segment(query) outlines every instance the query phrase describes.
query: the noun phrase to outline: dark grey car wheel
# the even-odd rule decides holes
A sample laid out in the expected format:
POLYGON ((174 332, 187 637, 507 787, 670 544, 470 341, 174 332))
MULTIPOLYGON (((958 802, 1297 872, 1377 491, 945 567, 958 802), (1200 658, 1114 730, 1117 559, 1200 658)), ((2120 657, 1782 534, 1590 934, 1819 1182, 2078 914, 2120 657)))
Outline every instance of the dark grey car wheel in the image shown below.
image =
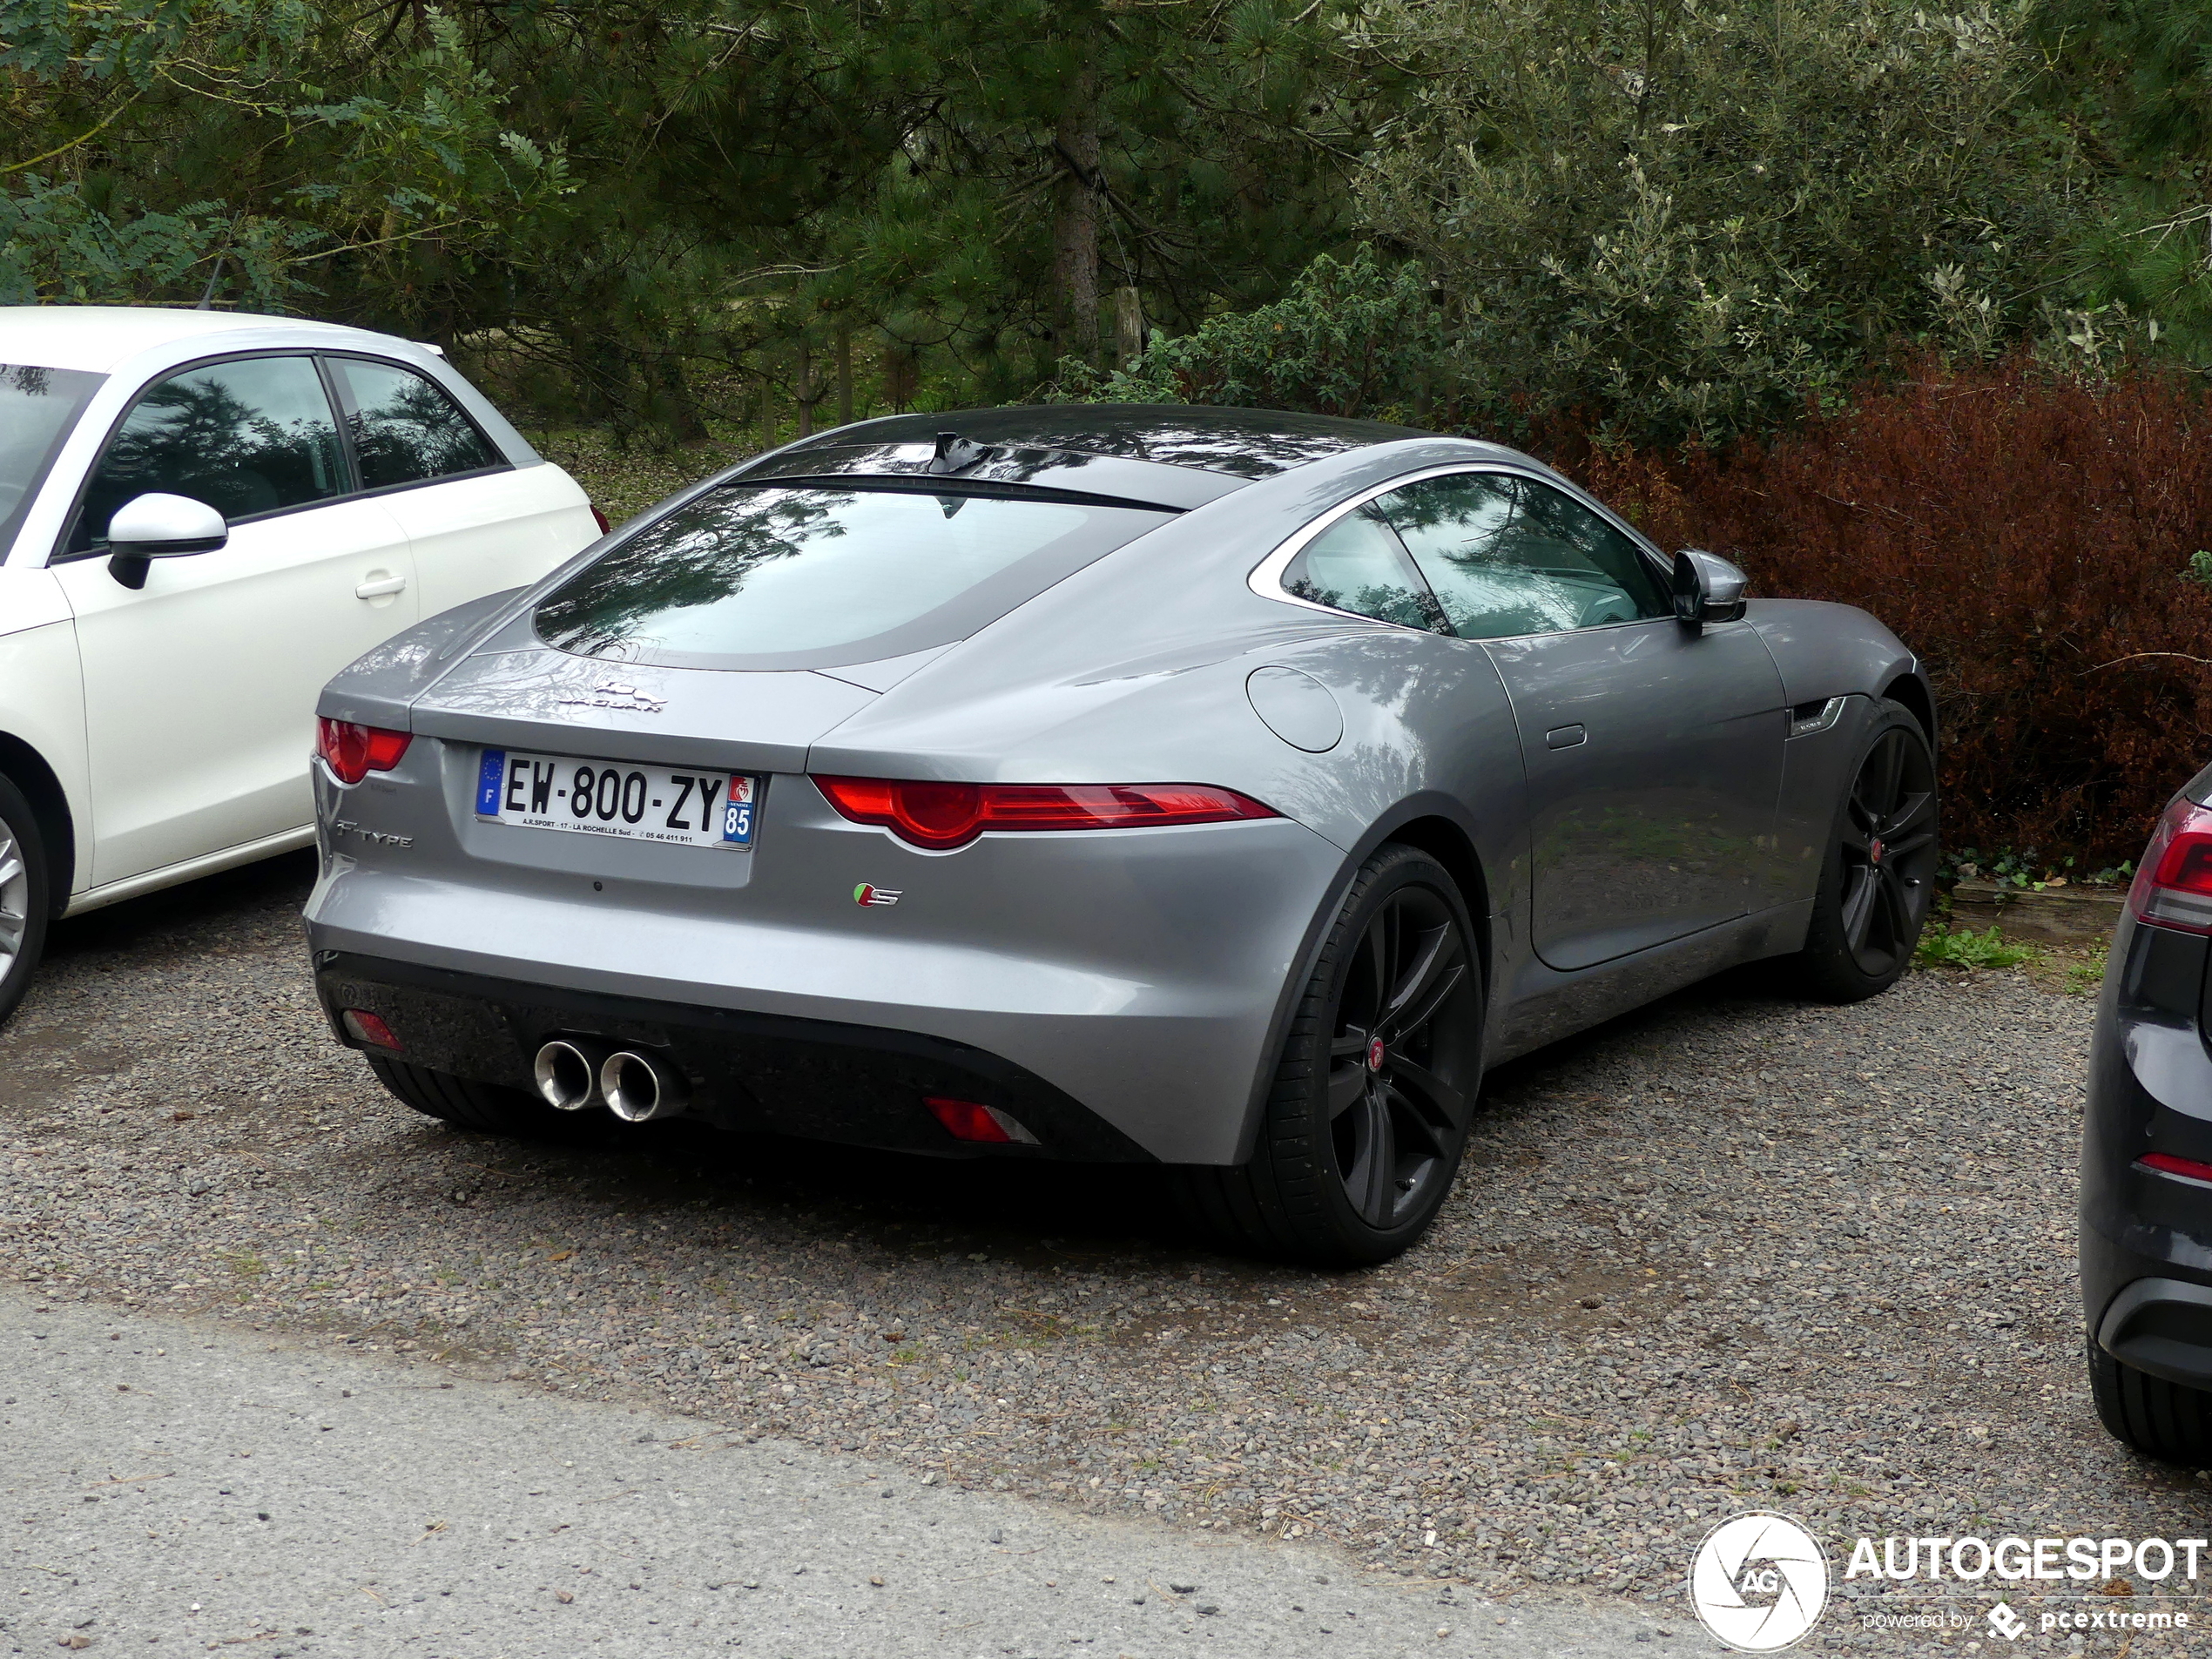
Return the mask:
POLYGON ((30 803, 10 780, 0 776, 0 1021, 4 1021, 22 1000, 44 953, 51 910, 50 869, 44 839, 30 803))
POLYGON ((2212 1393, 2155 1377, 2121 1362, 2102 1348, 2091 1335, 2087 1343, 2087 1357, 2094 1401, 2101 1422, 2116 1439, 2140 1453, 2161 1461, 2195 1468, 2212 1467, 2212 1393))
POLYGON ((1253 1159, 1237 1169, 1184 1170, 1187 1197, 1214 1234, 1234 1247, 1327 1266, 1357 1266, 1389 1259, 1419 1240, 1448 1194, 1462 1154, 1480 1080, 1483 990, 1472 925, 1456 885, 1439 863, 1414 848, 1388 846, 1366 862, 1353 883, 1304 993, 1281 1056, 1253 1159))
POLYGON ((1863 1000, 1888 988, 1907 968, 1930 911, 1939 853, 1937 783, 1933 754, 1919 724, 1902 705, 1885 701, 1871 723, 1836 816, 1800 967, 1808 990, 1827 1001, 1844 1002, 1863 1000))

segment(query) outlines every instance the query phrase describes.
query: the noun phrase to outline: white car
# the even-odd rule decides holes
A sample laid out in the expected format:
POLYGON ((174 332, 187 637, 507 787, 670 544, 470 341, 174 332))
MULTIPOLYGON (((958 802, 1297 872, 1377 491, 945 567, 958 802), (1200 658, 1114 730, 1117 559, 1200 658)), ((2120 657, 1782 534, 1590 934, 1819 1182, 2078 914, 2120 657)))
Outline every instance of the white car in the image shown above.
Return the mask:
POLYGON ((0 1019, 19 1001, 43 947, 47 921, 312 842, 309 771, 319 691, 336 671, 420 619, 535 580, 598 536, 605 523, 571 477, 540 455, 435 349, 355 328, 251 314, 145 308, 0 307, 0 1019))

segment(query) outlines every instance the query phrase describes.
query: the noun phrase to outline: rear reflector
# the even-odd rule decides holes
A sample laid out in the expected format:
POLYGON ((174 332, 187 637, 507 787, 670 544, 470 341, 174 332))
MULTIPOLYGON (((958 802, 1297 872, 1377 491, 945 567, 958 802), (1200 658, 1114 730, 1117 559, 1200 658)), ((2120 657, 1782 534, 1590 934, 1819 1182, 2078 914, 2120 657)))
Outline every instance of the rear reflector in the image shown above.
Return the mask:
POLYGON ((2128 907, 2139 921, 2195 934, 2212 934, 2212 813, 2179 798, 2167 808, 2143 856, 2128 895, 2128 907))
POLYGON ((343 1011, 341 1017, 344 1027, 356 1040, 397 1052, 403 1052, 402 1046, 382 1017, 368 1010, 350 1008, 343 1011))
POLYGON ((410 745, 410 733, 372 727, 351 722, 319 718, 317 752, 341 781, 349 786, 358 784, 371 772, 388 771, 397 765, 410 745))
POLYGON ((843 816, 854 822, 885 826, 913 845, 941 851, 964 846, 986 831, 1070 831, 1176 826, 1277 817, 1272 809, 1227 789, 1197 785, 1092 785, 980 784, 819 776, 814 780, 826 799, 843 816))
POLYGON ((2212 1164, 2180 1157, 2174 1155, 2155 1152, 2143 1155, 2137 1161, 2141 1166, 2163 1173, 2212 1183, 2212 1164))
POLYGON ((946 1097, 925 1097, 924 1104, 954 1138, 970 1143, 1038 1144, 1036 1137, 1010 1115, 985 1104, 946 1097))

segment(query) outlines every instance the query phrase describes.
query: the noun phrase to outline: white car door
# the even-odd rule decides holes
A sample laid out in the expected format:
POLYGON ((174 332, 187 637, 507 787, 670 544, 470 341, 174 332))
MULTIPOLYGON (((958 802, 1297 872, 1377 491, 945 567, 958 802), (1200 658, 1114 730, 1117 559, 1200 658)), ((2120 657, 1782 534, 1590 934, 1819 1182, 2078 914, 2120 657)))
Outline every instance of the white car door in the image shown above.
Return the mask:
POLYGON ((419 583, 421 614, 427 617, 482 596, 534 582, 600 534, 586 495, 562 469, 546 462, 521 468, 511 466, 448 394, 423 374, 388 361, 350 354, 327 356, 347 419, 365 487, 376 491, 411 539, 419 583))
POLYGON ((194 366, 153 383, 134 403, 96 463, 66 549, 53 567, 74 611, 83 682, 92 813, 91 881, 99 886, 303 828, 313 822, 308 771, 319 691, 337 670, 418 618, 411 550, 404 532, 381 501, 358 494, 321 371, 308 354, 260 354, 194 366), (132 590, 111 573, 105 542, 107 522, 124 502, 152 490, 204 500, 229 520, 228 543, 215 551, 152 560, 142 589, 132 590))

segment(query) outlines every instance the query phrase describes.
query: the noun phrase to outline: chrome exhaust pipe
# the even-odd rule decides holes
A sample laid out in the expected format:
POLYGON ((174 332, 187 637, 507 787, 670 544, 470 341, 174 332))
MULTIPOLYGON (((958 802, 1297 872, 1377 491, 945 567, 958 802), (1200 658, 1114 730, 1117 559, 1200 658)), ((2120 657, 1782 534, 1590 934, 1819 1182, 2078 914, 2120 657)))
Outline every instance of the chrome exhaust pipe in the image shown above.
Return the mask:
POLYGON ((677 1112, 688 1094, 684 1076, 664 1060, 632 1050, 619 1050, 607 1056, 598 1073, 599 1090, 607 1106, 617 1116, 631 1123, 643 1123, 677 1112))
POLYGON ((608 1052, 605 1047, 583 1039, 555 1039, 545 1042, 536 1053, 534 1068, 536 1089, 543 1098, 554 1108, 565 1111, 580 1111, 602 1103, 599 1084, 600 1071, 608 1052))

